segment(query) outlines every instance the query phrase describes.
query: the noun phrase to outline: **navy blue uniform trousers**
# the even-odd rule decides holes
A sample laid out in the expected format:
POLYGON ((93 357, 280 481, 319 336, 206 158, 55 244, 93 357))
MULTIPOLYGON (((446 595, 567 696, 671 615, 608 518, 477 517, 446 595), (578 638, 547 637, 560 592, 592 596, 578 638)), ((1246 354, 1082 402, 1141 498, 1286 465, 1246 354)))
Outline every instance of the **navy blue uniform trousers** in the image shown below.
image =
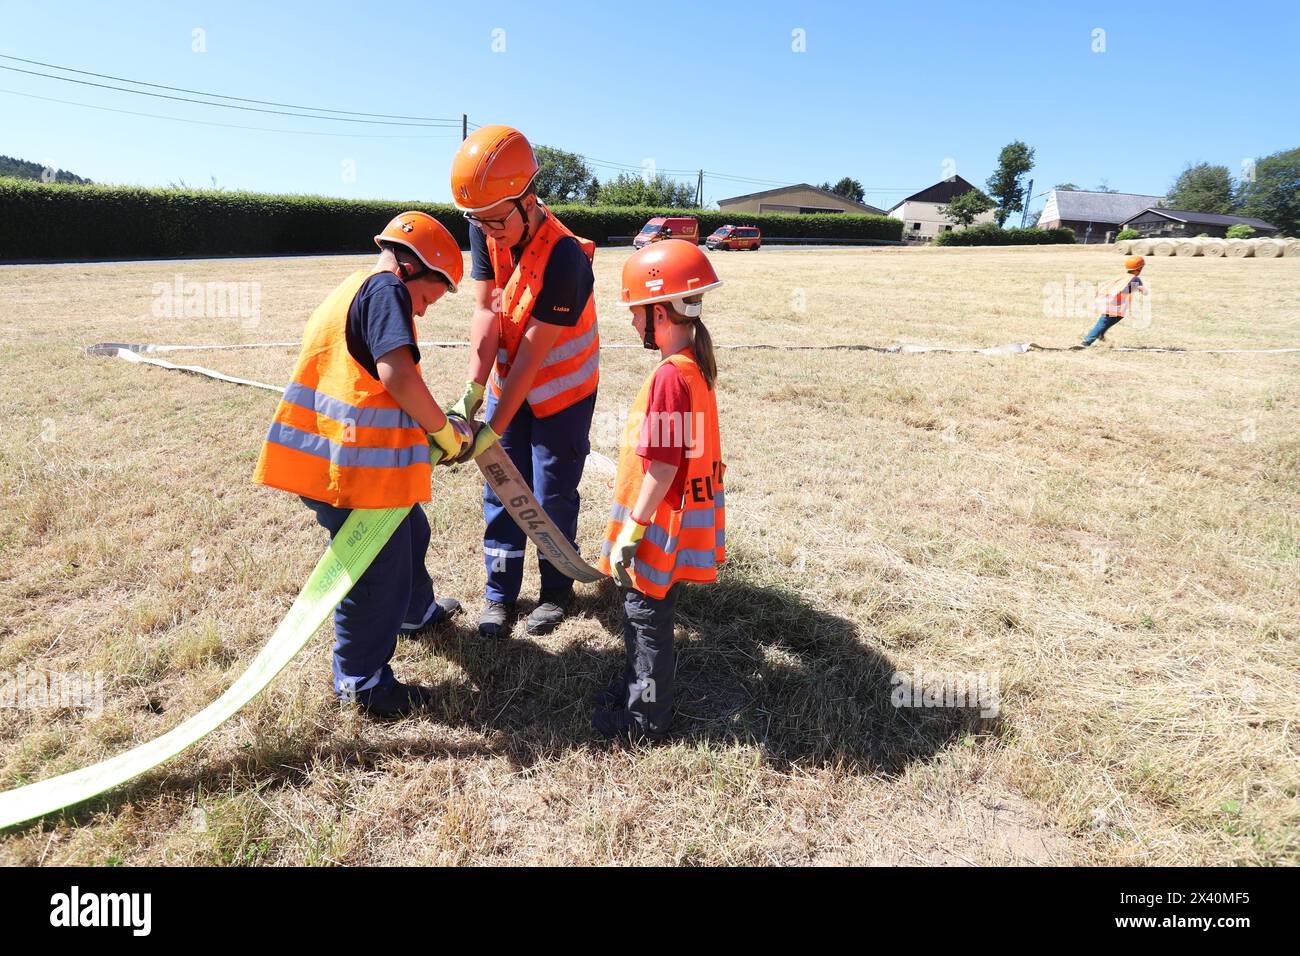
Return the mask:
MULTIPOLYGON (((334 612, 335 640, 333 651, 334 690, 344 700, 353 700, 359 692, 389 685, 395 681, 389 662, 395 652, 398 632, 413 632, 429 620, 436 610, 433 582, 424 565, 430 539, 430 527, 422 506, 416 504, 334 612)), ((352 511, 303 497, 304 504, 314 512, 317 522, 329 532, 331 542, 352 511)))

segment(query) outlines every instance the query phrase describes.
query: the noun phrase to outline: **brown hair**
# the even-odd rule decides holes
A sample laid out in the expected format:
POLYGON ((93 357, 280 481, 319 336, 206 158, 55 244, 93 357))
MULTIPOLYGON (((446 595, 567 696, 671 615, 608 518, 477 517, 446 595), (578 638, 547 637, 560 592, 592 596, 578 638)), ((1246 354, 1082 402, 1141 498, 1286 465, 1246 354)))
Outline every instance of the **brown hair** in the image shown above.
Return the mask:
MULTIPOLYGON (((694 336, 693 349, 701 374, 710 390, 714 388, 717 377, 717 368, 714 348, 711 335, 701 319, 687 316, 678 311, 673 301, 663 303, 673 324, 684 324, 689 323, 694 326, 694 336)), ((683 301, 694 303, 702 301, 702 295, 686 297, 683 301)))

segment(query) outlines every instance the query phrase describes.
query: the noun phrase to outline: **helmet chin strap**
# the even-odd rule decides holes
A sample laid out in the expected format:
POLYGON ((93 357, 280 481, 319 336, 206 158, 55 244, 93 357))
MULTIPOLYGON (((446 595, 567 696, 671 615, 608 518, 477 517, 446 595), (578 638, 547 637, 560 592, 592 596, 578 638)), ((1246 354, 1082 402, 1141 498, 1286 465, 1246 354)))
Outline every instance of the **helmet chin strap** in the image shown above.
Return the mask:
POLYGON ((654 312, 655 306, 652 304, 645 307, 645 322, 643 336, 643 347, 648 350, 657 351, 658 347, 656 340, 654 326, 654 312))
POLYGON ((520 199, 515 197, 512 201, 518 210, 523 224, 523 233, 519 241, 516 246, 521 248, 526 246, 531 234, 531 227, 528 215, 520 199))

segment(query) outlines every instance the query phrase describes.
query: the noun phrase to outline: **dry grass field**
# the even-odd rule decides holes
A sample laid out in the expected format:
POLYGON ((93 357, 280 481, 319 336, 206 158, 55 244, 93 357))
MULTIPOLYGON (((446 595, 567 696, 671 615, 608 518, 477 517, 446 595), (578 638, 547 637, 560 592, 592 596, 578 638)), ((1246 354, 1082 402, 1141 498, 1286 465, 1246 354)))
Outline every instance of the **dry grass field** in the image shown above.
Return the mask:
MULTIPOLYGON (((330 701, 327 627, 255 703, 197 747, 130 785, 0 837, 0 864, 150 864, 840 864, 1280 864, 1300 861, 1300 354, 1121 353, 1117 344, 1253 349, 1300 345, 1300 260, 1150 259, 1151 321, 1123 323, 1091 351, 1015 355, 722 351, 719 398, 728 471, 728 566, 718 585, 688 591, 679 618, 679 734, 669 746, 627 750, 592 739, 589 696, 616 674, 623 650, 610 588, 581 587, 578 613, 550 636, 482 645, 472 630, 482 592, 480 482, 472 466, 435 474, 429 564, 440 593, 464 599, 470 612, 442 637, 399 645, 396 673, 438 687, 440 704, 429 716, 381 726, 330 701), (916 672, 996 677, 1000 709, 892 707, 891 674, 916 672)), ((81 353, 90 342, 217 343, 295 341, 311 308, 363 257, 0 268, 0 394, 9 415, 0 450, 0 670, 103 671, 104 711, 0 710, 0 790, 80 767, 160 735, 228 687, 278 623, 326 543, 298 501, 248 481, 275 399, 267 393, 81 353), (156 317, 154 284, 185 281, 260 282, 260 319, 156 317)), ((1056 289, 1119 275, 1120 257, 1101 247, 765 251, 713 255, 726 285, 706 299, 705 316, 718 344, 1075 344, 1093 317, 1049 308, 1056 289)), ((606 454, 651 357, 632 347, 605 351, 594 444, 606 454)), ((163 355, 276 384, 289 376, 292 348, 163 355)), ((636 344, 616 292, 624 250, 600 250, 595 271, 604 342, 636 344)), ((423 368, 436 396, 450 402, 464 377, 465 350, 427 349, 423 368)), ((450 296, 419 323, 424 339, 464 339, 470 302, 450 296)), ((580 541, 589 557, 599 541, 610 490, 601 475, 587 476, 580 541)), ((538 583, 530 566, 521 607, 526 614, 538 583)))

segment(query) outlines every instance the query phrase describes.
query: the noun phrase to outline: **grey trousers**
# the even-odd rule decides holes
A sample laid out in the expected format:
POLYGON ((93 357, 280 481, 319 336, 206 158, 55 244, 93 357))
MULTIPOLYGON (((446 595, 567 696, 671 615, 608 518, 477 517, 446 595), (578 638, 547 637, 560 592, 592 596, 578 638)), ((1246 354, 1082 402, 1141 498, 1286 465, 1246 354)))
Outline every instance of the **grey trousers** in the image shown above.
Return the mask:
POLYGON ((623 681, 627 692, 626 712, 647 732, 656 735, 667 733, 672 723, 674 698, 673 685, 675 672, 674 629, 675 608, 681 585, 675 584, 663 599, 656 599, 630 588, 622 588, 624 615, 623 633, 627 652, 623 681))

